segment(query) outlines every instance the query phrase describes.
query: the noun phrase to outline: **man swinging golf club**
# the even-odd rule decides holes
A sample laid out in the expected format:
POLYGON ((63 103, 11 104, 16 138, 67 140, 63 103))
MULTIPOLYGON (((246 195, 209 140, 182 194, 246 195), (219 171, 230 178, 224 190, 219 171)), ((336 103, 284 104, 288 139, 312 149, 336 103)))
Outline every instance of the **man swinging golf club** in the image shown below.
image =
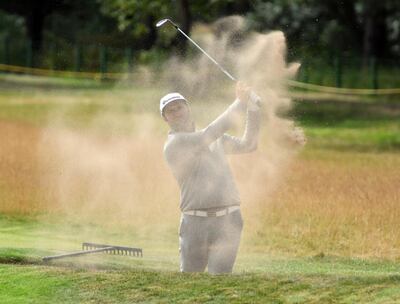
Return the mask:
POLYGON ((203 272, 208 265, 208 272, 215 274, 231 272, 235 261, 240 241, 243 222, 240 211, 240 200, 238 191, 225 155, 250 152, 256 150, 260 123, 260 105, 258 96, 251 92, 249 87, 241 82, 237 82, 236 89, 236 100, 215 120, 205 128, 201 130, 196 130, 195 126, 187 100, 180 93, 171 93, 164 96, 160 101, 160 107, 161 115, 171 128, 164 149, 164 156, 171 170, 179 185, 181 197, 180 206, 182 213, 181 223, 179 232, 181 267, 181 272, 203 272), (224 134, 233 127, 238 114, 248 111, 244 135, 240 138, 224 134))
MULTIPOLYGON (((204 129, 196 131, 187 100, 180 93, 171 93, 164 96, 160 101, 160 108, 161 114, 170 127, 170 132, 164 148, 164 154, 169 166, 179 185, 181 193, 180 208, 182 212, 180 231, 181 272, 203 272, 207 266, 210 273, 231 273, 234 264, 240 240, 242 225, 242 220, 239 206, 240 200, 236 186, 226 159, 225 154, 250 152, 256 150, 260 123, 260 99, 246 84, 236 82, 236 100, 226 111, 204 129), (247 110, 246 128, 243 137, 239 138, 225 134, 233 125, 237 113, 247 110)), ((169 23, 186 38, 223 72, 230 80, 237 82, 235 78, 183 31, 171 19, 162 19, 155 25, 159 28, 169 23)), ((304 145, 306 141, 303 131, 293 125, 291 131, 285 135, 287 143, 298 145, 304 145)))

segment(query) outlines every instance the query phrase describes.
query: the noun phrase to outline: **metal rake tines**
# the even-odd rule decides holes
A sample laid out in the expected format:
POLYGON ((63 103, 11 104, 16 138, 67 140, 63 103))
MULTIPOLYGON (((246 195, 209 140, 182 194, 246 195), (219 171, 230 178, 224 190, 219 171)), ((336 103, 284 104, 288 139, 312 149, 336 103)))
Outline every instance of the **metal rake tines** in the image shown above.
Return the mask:
POLYGON ((121 255, 138 256, 143 257, 143 253, 141 248, 137 248, 121 246, 108 245, 104 244, 100 244, 84 242, 83 244, 82 242, 82 250, 94 250, 104 248, 110 248, 106 250, 105 249, 105 253, 110 254, 121 255))

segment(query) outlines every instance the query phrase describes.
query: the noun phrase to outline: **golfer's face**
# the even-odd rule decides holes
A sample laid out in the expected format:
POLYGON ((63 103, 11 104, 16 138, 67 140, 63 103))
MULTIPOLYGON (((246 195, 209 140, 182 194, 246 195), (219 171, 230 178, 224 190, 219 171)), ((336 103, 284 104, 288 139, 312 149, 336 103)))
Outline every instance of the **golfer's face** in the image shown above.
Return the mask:
POLYGON ((172 102, 165 107, 164 112, 164 116, 166 120, 170 123, 174 124, 178 123, 182 123, 186 122, 189 118, 190 117, 190 113, 189 108, 185 102, 180 100, 172 102))

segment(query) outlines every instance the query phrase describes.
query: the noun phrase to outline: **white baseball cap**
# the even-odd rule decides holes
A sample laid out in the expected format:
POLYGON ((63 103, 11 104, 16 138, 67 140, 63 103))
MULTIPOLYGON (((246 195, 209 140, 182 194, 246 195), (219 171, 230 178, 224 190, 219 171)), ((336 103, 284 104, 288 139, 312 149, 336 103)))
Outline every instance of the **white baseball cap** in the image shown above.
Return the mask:
POLYGON ((164 96, 160 99, 160 110, 161 116, 163 113, 163 109, 170 103, 177 100, 181 100, 185 102, 187 102, 187 101, 184 96, 179 93, 175 92, 171 93, 170 93, 164 96))

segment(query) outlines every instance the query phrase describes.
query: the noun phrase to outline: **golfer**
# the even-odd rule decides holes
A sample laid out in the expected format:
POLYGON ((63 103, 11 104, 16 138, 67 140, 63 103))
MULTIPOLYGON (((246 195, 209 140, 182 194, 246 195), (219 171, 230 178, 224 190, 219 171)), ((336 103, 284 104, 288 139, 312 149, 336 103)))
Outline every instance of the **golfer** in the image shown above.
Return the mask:
POLYGON ((260 123, 260 105, 258 96, 251 92, 250 87, 238 81, 236 88, 236 100, 215 120, 205 128, 201 130, 196 130, 195 126, 187 100, 180 93, 170 93, 160 99, 160 113, 169 126, 170 130, 164 149, 164 156, 171 170, 179 185, 181 197, 180 206, 182 214, 179 232, 181 272, 203 272, 207 266, 209 273, 216 274, 232 272, 240 241, 243 224, 240 208, 240 197, 225 154, 244 153, 254 151, 257 147, 258 136, 260 123), (246 126, 243 137, 239 138, 224 133, 234 126, 238 114, 247 112, 246 126))

